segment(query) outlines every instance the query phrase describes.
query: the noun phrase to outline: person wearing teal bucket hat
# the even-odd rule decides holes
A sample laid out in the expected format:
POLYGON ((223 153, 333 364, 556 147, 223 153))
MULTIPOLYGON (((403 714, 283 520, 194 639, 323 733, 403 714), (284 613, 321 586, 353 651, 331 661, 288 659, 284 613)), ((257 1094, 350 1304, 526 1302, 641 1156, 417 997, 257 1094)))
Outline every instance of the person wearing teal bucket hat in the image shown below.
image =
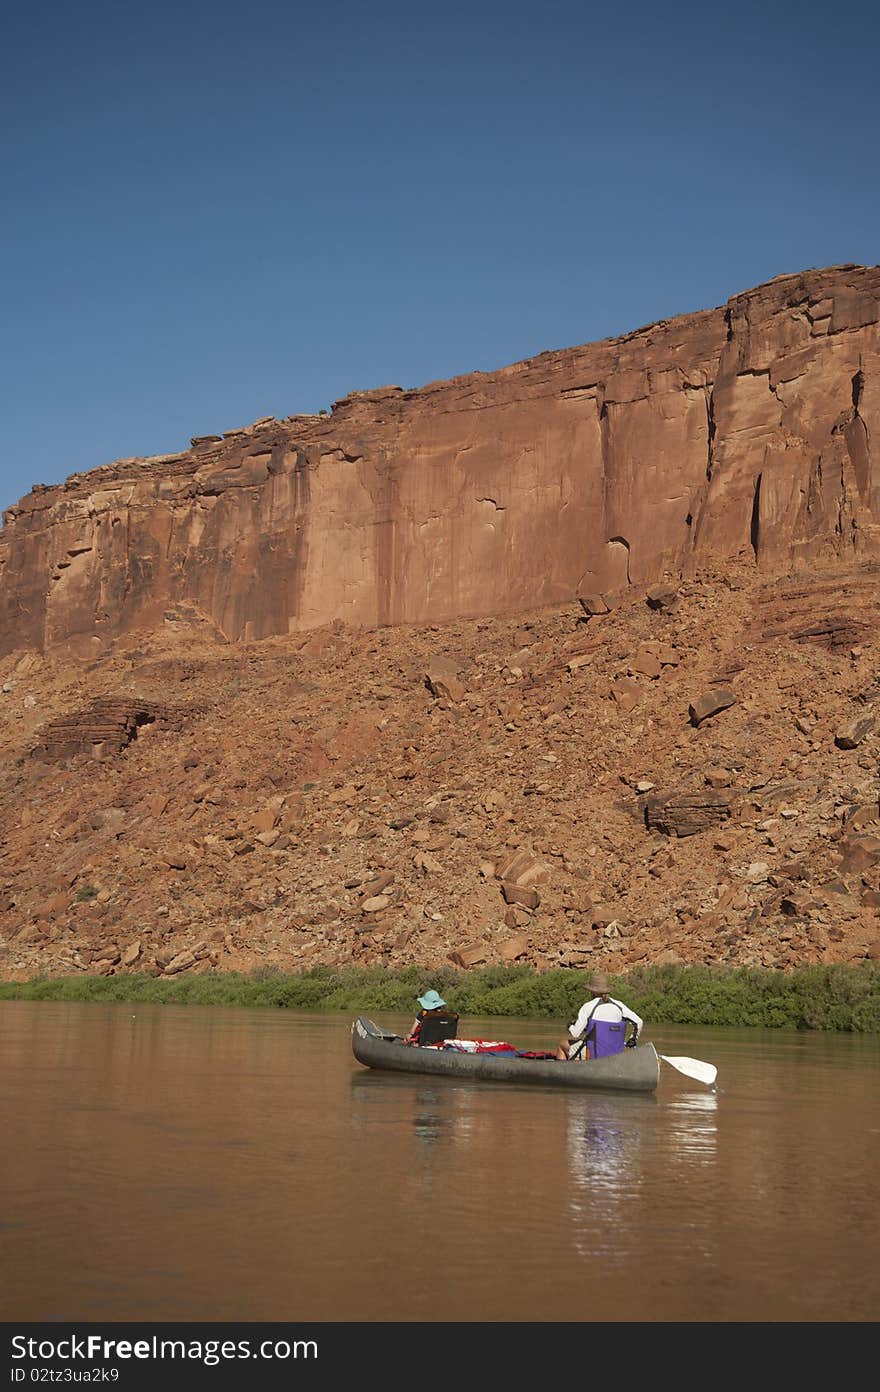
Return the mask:
POLYGON ((432 988, 416 999, 421 1008, 405 1040, 409 1044, 422 1046, 438 1042, 443 1039, 455 1037, 458 1023, 458 1015, 450 1009, 437 991, 432 988))

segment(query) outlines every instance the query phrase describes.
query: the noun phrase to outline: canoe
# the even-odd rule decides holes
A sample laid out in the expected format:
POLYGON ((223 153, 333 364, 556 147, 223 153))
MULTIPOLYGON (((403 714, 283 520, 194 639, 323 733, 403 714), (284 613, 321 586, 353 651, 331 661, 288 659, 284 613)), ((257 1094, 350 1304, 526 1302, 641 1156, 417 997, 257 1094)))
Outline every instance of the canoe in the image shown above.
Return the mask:
POLYGON ((503 1055, 462 1053, 436 1048, 423 1048, 405 1044, 400 1036, 383 1031, 366 1017, 357 1017, 353 1023, 351 1033, 353 1055, 358 1062, 372 1069, 447 1076, 460 1079, 571 1088, 650 1092, 656 1090, 659 1079, 659 1057, 652 1043, 644 1043, 613 1056, 582 1062, 537 1059, 503 1055))

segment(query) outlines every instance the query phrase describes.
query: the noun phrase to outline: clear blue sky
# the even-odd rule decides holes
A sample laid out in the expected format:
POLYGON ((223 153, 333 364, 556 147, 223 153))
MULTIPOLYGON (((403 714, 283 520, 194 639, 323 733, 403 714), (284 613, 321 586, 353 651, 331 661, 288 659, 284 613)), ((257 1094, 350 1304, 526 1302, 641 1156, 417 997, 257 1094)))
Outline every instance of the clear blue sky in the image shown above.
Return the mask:
POLYGON ((224 431, 259 417, 322 409, 347 392, 395 382, 406 387, 627 331, 652 320, 715 305, 777 274, 834 263, 879 261, 878 6, 859 3, 689 4, 447 0, 445 4, 199 0, 29 2, 5 9, 0 80, 0 146, 3 163, 0 507, 30 489, 116 458, 184 449, 192 435, 224 431))

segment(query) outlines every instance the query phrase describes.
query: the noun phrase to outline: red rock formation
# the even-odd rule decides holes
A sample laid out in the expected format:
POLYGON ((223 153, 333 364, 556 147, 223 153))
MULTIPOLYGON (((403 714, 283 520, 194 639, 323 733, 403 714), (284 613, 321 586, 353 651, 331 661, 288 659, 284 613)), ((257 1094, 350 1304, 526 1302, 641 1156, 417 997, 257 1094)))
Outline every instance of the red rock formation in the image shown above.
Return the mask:
POLYGON ((96 757, 121 751, 137 737, 140 727, 158 722, 160 728, 180 730, 187 711, 173 710, 164 704, 130 698, 99 698, 87 708, 52 721, 42 732, 33 752, 37 757, 47 760, 62 760, 78 754, 91 752, 96 757))
POLYGON ((338 618, 359 625, 432 622, 558 603, 582 593, 605 594, 685 570, 698 556, 753 553, 771 571, 827 553, 875 554, 880 547, 880 478, 873 475, 880 420, 880 269, 847 266, 781 277, 716 309, 648 326, 626 336, 407 391, 394 387, 350 395, 327 416, 295 416, 193 441, 191 450, 177 455, 118 461, 51 488, 38 487, 5 515, 0 541, 0 652, 72 642, 93 651, 132 628, 159 623, 170 608, 214 625, 219 637, 237 641, 308 629, 338 618))

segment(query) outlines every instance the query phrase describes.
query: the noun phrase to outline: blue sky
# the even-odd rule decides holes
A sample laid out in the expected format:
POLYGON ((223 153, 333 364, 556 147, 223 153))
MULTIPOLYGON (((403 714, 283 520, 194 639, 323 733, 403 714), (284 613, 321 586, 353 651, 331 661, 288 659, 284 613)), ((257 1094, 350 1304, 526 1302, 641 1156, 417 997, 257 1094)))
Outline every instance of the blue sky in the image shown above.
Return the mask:
POLYGON ((773 5, 532 3, 309 3, 130 3, 21 3, 5 11, 0 79, 0 146, 3 168, 0 255, 0 506, 7 507, 30 488, 121 457, 185 449, 192 435, 224 431, 262 416, 323 409, 348 391, 395 383, 407 387, 627 331, 655 319, 712 306, 777 274, 842 262, 877 263, 880 204, 877 79, 878 7, 779 2, 773 5))

